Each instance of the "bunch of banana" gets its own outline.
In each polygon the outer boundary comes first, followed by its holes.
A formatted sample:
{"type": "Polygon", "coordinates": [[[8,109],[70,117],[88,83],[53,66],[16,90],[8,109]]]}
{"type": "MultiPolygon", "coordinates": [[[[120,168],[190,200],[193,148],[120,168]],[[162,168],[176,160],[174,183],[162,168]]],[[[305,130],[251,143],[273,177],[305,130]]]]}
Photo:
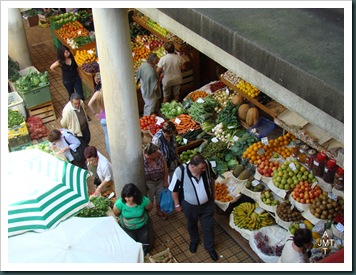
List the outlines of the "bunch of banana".
{"type": "Polygon", "coordinates": [[[264,210],[258,213],[254,210],[258,207],[258,203],[254,203],[244,202],[234,208],[232,212],[233,213],[234,223],[237,227],[246,229],[251,230],[256,230],[261,228],[265,226],[268,226],[274,224],[274,219],[270,216],[268,212],[264,210]]]}

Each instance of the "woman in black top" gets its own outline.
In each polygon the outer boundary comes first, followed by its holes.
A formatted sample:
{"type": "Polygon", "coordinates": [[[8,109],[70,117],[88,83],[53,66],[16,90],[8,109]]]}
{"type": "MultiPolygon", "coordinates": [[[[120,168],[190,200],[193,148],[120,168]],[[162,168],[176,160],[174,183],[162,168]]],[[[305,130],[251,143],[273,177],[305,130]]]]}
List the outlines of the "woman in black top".
{"type": "Polygon", "coordinates": [[[62,80],[64,85],[68,92],[69,96],[75,92],[79,94],[82,100],[84,100],[83,90],[81,80],[78,73],[78,66],[75,60],[73,55],[70,51],[69,48],[63,45],[60,45],[57,50],[57,60],[49,67],[53,72],[57,72],[56,69],[57,67],[61,67],[62,73],[62,80]]]}

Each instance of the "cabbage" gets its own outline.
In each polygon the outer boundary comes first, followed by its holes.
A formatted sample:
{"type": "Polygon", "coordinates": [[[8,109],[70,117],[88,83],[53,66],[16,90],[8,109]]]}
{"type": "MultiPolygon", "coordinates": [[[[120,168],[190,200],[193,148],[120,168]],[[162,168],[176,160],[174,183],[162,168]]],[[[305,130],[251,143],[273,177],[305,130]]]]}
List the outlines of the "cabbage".
{"type": "Polygon", "coordinates": [[[239,163],[236,159],[230,159],[227,163],[227,165],[229,169],[229,170],[233,170],[239,163]]]}

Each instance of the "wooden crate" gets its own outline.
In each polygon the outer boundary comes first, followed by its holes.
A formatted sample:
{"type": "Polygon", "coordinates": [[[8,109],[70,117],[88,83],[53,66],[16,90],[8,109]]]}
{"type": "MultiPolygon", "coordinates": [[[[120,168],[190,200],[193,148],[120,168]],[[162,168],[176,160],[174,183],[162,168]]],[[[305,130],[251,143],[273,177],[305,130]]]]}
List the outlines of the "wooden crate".
{"type": "Polygon", "coordinates": [[[56,118],[54,107],[52,103],[52,101],[50,101],[34,107],[32,108],[27,109],[29,116],[34,116],[39,117],[41,118],[43,123],[49,122],[55,120],[56,118]]]}

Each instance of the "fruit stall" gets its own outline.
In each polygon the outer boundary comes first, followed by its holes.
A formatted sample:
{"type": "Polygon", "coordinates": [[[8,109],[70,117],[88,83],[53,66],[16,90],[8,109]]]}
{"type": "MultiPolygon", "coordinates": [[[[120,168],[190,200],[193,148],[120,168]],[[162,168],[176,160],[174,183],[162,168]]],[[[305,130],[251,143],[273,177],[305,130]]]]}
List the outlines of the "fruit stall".
{"type": "MultiPolygon", "coordinates": [[[[214,170],[219,176],[216,182],[216,211],[215,220],[243,247],[251,249],[265,262],[276,262],[286,240],[297,228],[306,227],[313,231],[313,247],[311,259],[316,262],[342,249],[343,245],[343,168],[330,151],[326,154],[322,144],[311,143],[276,124],[274,118],[285,112],[286,108],[263,96],[263,92],[257,90],[250,84],[235,76],[236,81],[233,85],[222,78],[189,93],[182,102],[173,102],[162,103],[160,110],[164,119],[174,122],[177,128],[176,138],[181,161],[186,162],[198,151],[211,162],[214,170]],[[328,247],[326,254],[319,243],[326,229],[329,237],[335,240],[334,246],[328,247]],[[315,151],[311,156],[306,153],[311,150],[315,151]]],[[[161,127],[163,120],[157,121],[156,115],[140,118],[140,126],[143,131],[151,131],[151,136],[161,127]]],[[[232,81],[231,73],[224,73],[232,81]]]]}
{"type": "MultiPolygon", "coordinates": [[[[286,240],[298,227],[306,227],[313,231],[313,240],[312,261],[316,262],[342,249],[343,245],[343,221],[339,219],[343,214],[343,144],[332,138],[318,128],[266,95],[256,87],[228,70],[224,70],[218,77],[202,87],[191,89],[180,102],[161,103],[160,113],[164,119],[174,122],[177,128],[178,151],[182,162],[186,162],[198,151],[211,162],[215,172],[219,175],[216,191],[216,211],[215,219],[231,236],[238,243],[246,249],[252,249],[263,262],[276,262],[286,240]],[[325,250],[320,244],[321,237],[326,229],[330,238],[336,239],[334,246],[325,250]]],[[[132,18],[137,23],[164,40],[168,31],[161,27],[155,22],[140,14],[136,15],[132,18]]],[[[154,115],[140,118],[140,126],[143,131],[149,131],[152,136],[163,125],[161,120],[158,124],[154,115]]],[[[153,40],[147,37],[143,40],[153,40]]]]}

